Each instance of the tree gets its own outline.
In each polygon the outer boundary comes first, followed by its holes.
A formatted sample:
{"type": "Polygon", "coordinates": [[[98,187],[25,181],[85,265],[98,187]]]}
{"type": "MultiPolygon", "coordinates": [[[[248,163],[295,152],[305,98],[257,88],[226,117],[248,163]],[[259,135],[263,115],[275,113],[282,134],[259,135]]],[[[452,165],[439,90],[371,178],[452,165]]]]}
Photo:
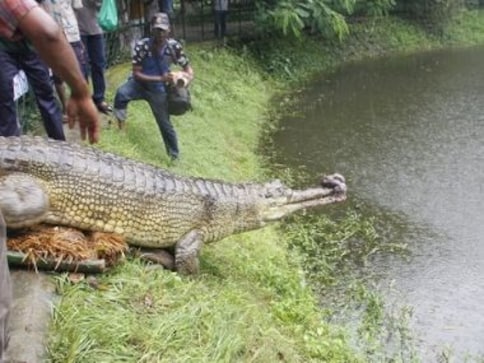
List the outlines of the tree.
{"type": "Polygon", "coordinates": [[[329,38],[343,39],[349,33],[349,29],[346,19],[357,11],[358,15],[373,17],[377,17],[387,15],[390,10],[395,6],[395,0],[284,0],[257,0],[258,10],[256,20],[259,26],[266,32],[275,32],[287,36],[299,37],[305,31],[315,34],[319,34],[329,38]]]}

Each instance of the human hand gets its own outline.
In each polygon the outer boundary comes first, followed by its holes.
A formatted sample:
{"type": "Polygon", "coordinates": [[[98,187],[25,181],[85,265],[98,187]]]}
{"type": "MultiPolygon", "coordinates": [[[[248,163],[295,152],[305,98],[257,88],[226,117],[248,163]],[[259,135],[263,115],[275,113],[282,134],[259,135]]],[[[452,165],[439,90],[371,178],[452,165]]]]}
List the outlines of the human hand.
{"type": "Polygon", "coordinates": [[[178,87],[187,87],[191,80],[191,76],[187,72],[181,71],[177,71],[179,72],[173,72],[171,73],[173,81],[174,84],[178,87]]]}
{"type": "Polygon", "coordinates": [[[170,84],[174,84],[174,74],[173,72],[169,72],[164,74],[164,82],[170,84]]]}
{"type": "Polygon", "coordinates": [[[69,126],[70,130],[74,127],[75,123],[79,121],[81,139],[85,141],[87,133],[90,144],[98,142],[100,130],[100,121],[98,111],[91,97],[89,96],[77,97],[71,96],[67,104],[67,111],[69,126]]]}

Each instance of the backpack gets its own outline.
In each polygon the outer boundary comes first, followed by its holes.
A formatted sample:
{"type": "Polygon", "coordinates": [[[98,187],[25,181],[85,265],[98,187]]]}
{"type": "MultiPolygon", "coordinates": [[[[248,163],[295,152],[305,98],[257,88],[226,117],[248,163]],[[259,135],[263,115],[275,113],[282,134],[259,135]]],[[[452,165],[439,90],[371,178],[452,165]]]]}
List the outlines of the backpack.
{"type": "Polygon", "coordinates": [[[188,111],[192,109],[191,102],[191,97],[188,88],[184,87],[177,87],[172,85],[166,87],[167,93],[168,112],[171,115],[177,116],[185,114],[188,111]]]}
{"type": "MultiPolygon", "coordinates": [[[[187,86],[178,86],[167,84],[165,84],[165,88],[167,95],[168,114],[175,116],[179,116],[184,114],[188,111],[192,109],[190,92],[187,86]]],[[[171,55],[173,59],[174,63],[176,63],[175,52],[169,38],[167,46],[170,50],[171,55]]],[[[158,62],[158,67],[161,74],[163,69],[163,60],[157,56],[158,62]]]]}
{"type": "MultiPolygon", "coordinates": [[[[192,110],[191,99],[190,92],[187,86],[181,86],[167,85],[167,91],[168,111],[170,115],[177,116],[185,114],[187,111],[192,110]]],[[[175,51],[172,45],[169,39],[167,45],[170,50],[171,55],[174,62],[176,64],[175,51]]]]}

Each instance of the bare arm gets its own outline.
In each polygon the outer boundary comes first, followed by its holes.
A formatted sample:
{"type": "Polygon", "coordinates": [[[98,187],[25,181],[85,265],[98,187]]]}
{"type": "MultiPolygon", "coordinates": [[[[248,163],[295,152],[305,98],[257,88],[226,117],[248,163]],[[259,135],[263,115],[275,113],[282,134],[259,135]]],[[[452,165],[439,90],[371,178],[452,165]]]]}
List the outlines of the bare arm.
{"type": "Polygon", "coordinates": [[[77,120],[79,121],[81,129],[81,137],[85,138],[87,130],[89,137],[91,143],[99,141],[99,116],[96,108],[91,98],[89,88],[83,76],[73,50],[59,27],[55,22],[44,10],[39,7],[33,7],[20,21],[18,27],[23,34],[29,39],[36,49],[43,60],[51,67],[55,74],[61,77],[71,87],[71,97],[68,103],[67,108],[71,128],[77,120]]]}
{"type": "Polygon", "coordinates": [[[90,93],[86,82],[83,76],[74,53],[70,45],[67,41],[62,31],[52,18],[42,9],[38,7],[34,7],[26,14],[19,24],[19,28],[24,35],[30,40],[43,60],[53,69],[54,73],[58,75],[69,84],[72,89],[72,93],[77,97],[81,97],[90,93]]]}
{"type": "Polygon", "coordinates": [[[143,74],[142,67],[139,65],[133,65],[132,72],[133,70],[133,75],[134,79],[140,82],[167,82],[170,80],[168,76],[168,72],[162,75],[148,75],[144,73],[143,74]]]}

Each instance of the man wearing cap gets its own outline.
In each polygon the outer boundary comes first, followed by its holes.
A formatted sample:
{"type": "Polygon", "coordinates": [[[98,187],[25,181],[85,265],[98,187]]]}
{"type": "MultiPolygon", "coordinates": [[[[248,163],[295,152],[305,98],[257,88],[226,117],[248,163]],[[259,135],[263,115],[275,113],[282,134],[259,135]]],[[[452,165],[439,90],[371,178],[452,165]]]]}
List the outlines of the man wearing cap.
{"type": "Polygon", "coordinates": [[[167,153],[172,160],[176,160],[179,156],[179,151],[176,133],[170,120],[167,104],[166,84],[174,84],[174,75],[170,71],[170,65],[174,63],[180,66],[190,82],[193,78],[193,71],[180,43],[176,39],[169,38],[170,26],[168,15],[164,13],[155,13],[151,21],[151,37],[139,40],[135,45],[132,60],[132,76],[122,85],[117,90],[114,102],[114,114],[118,121],[119,129],[123,129],[127,118],[127,104],[133,100],[145,100],[149,103],[161,133],[167,153]]]}

